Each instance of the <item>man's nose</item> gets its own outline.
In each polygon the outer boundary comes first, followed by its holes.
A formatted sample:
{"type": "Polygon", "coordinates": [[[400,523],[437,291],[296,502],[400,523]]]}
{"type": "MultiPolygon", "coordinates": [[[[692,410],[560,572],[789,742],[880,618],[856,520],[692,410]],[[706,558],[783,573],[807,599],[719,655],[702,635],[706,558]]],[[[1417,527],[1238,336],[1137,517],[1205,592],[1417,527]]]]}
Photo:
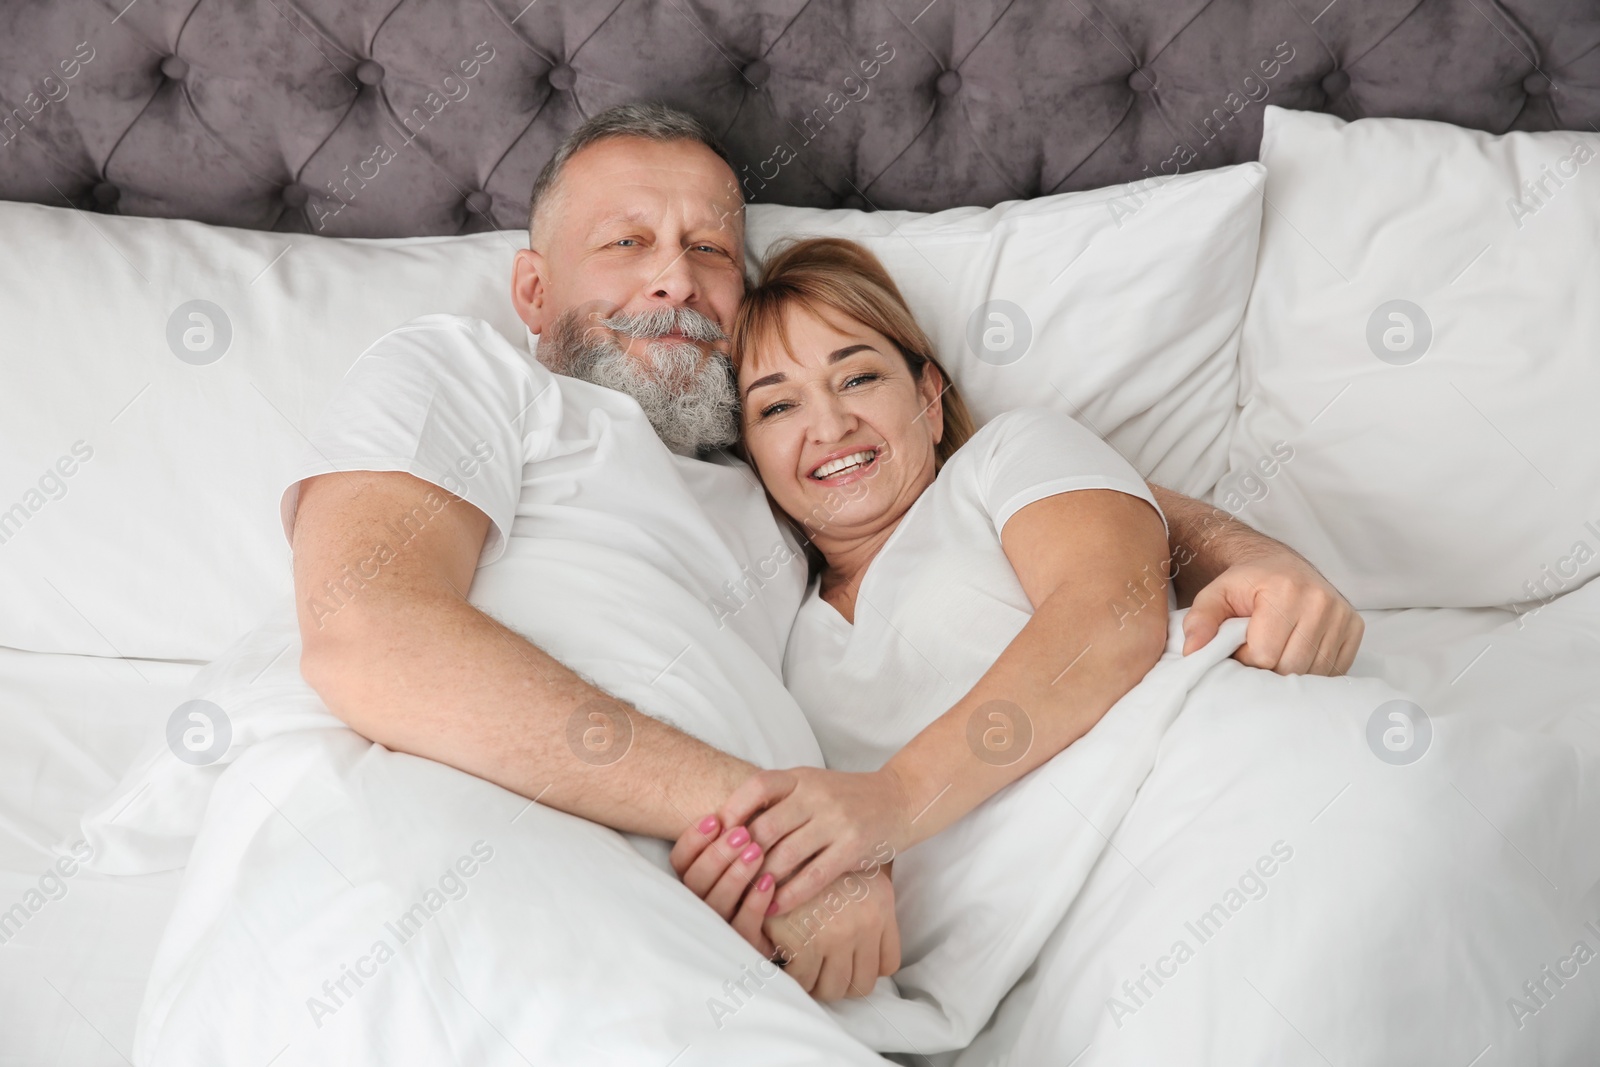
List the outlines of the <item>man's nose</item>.
{"type": "Polygon", "coordinates": [[[681,306],[687,305],[697,294],[697,286],[690,259],[685,249],[665,249],[661,256],[656,257],[659,261],[645,288],[646,294],[653,299],[681,306]]]}

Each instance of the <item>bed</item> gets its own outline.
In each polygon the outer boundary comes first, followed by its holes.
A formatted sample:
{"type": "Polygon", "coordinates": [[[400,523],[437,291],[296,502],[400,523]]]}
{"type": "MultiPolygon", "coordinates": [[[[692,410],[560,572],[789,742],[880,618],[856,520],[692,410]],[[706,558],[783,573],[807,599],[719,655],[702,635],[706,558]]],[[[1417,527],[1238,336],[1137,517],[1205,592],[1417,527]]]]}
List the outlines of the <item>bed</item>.
{"type": "MultiPolygon", "coordinates": [[[[1585,427],[1600,396],[1600,329],[1592,302],[1600,224],[1593,155],[1600,121],[1600,14],[1582,5],[1484,2],[1087,4],[825,3],[286,3],[56,0],[0,11],[0,307],[7,327],[0,469],[0,730],[0,1063],[182,1062],[185,1047],[218,1062],[320,1062],[266,1026],[229,1044],[156,1041],[166,1010],[191,1021],[210,1001],[148,1002],[153,972],[181,987],[184,867],[207,802],[156,811],[131,783],[160,751],[203,669],[282,604],[288,574],[274,479],[348,363],[381,332],[427,309],[476,315],[521,336],[502,294],[533,177],[563,133],[608,104],[649,97],[693,109],[726,137],[751,205],[751,254],[788,232],[834,232],[874,246],[950,351],[981,418],[1026,403],[1066,404],[1153,479],[1206,498],[1303,550],[1363,609],[1369,631],[1351,680],[1403,693],[1433,731],[1416,764],[1384,758],[1384,730],[1326,715],[1325,732],[1236,734],[1222,710],[1180,717],[1088,870],[1041,963],[954,1049],[890,1035],[872,1045],[906,1063],[1588,1063],[1600,1050],[1600,703],[1600,485],[1585,427]],[[1034,351],[1086,351],[1070,382],[966,341],[973,318],[1002,300],[1023,310],[1034,351]],[[1161,971],[1163,952],[1266,855],[1276,870],[1188,960],[1161,971]],[[1362,853],[1361,830],[1391,820],[1409,827],[1385,848],[1362,853]],[[84,815],[146,834],[85,840],[84,815]],[[1044,290],[1065,275],[1075,301],[1051,303],[1044,290]],[[1363,205],[1324,210],[1355,182],[1363,205]]],[[[540,1046],[457,971],[475,1033],[445,1043],[484,1062],[576,1062],[604,1046],[540,1046]]],[[[871,1017],[781,1014],[770,998],[741,1013],[740,1027],[794,1026],[793,1062],[806,1062],[806,1030],[884,1031],[871,1017]]],[[[348,1037],[377,1061],[407,1061],[389,1008],[348,1037]]],[[[738,1059],[663,1028],[640,1042],[684,1063],[738,1059]]],[[[286,669],[270,640],[254,651],[252,684],[286,669]]],[[[596,1007],[586,1027],[630,1026],[628,1013],[596,1007]]],[[[252,989],[271,977],[222,971],[202,978],[252,989]]],[[[248,714],[233,715],[240,743],[265,744],[248,714]]]]}

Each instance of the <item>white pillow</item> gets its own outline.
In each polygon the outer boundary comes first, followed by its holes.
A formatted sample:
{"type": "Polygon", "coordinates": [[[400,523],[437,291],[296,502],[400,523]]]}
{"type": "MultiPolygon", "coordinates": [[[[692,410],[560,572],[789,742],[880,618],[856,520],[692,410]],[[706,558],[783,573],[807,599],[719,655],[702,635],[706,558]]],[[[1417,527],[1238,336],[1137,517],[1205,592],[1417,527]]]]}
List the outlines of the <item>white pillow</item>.
{"type": "Polygon", "coordinates": [[[865,244],[885,263],[980,424],[1000,412],[1026,406],[1050,406],[1069,413],[1111,443],[1148,479],[1192,495],[1206,495],[1225,469],[1237,393],[1237,332],[1253,275],[1261,212],[1261,165],[1250,164],[984,208],[961,208],[930,214],[771,207],[750,210],[746,246],[757,261],[777,238],[792,235],[844,237],[865,244]]]}
{"type": "Polygon", "coordinates": [[[396,240],[345,240],[220,228],[186,221],[95,215],[28,204],[0,202],[0,315],[6,330],[0,357],[0,591],[0,645],[50,652],[203,660],[212,658],[249,627],[290,587],[290,552],[277,517],[278,500],[299,446],[340,377],[372,341],[409,318],[435,311],[479,316],[510,332],[522,330],[508,300],[510,261],[522,238],[518,233],[396,240]]]}
{"type": "MultiPolygon", "coordinates": [[[[413,317],[435,311],[483,317],[513,339],[524,331],[507,298],[511,257],[527,240],[521,232],[394,240],[353,240],[227,229],[184,221],[105,216],[0,201],[0,316],[8,332],[0,366],[0,550],[0,645],[51,652],[209,661],[291,589],[290,554],[277,519],[277,501],[301,444],[339,379],[371,341],[413,317]]],[[[1253,164],[1140,185],[925,216],[752,206],[748,218],[753,249],[792,229],[843,234],[864,240],[888,262],[981,419],[1020,405],[1056,404],[1096,427],[1147,474],[1190,493],[1204,493],[1222,472],[1236,389],[1235,330],[1247,296],[1259,215],[1253,164]],[[963,341],[978,305],[997,298],[1023,309],[1010,365],[985,363],[963,341]]]]}
{"type": "Polygon", "coordinates": [[[1417,119],[1341,119],[1267,106],[1262,146],[1267,200],[1257,277],[1242,331],[1242,413],[1216,503],[1302,551],[1360,608],[1491,605],[1547,600],[1600,570],[1600,455],[1588,434],[1600,405],[1600,141],[1595,133],[1484,133],[1417,119]]]}

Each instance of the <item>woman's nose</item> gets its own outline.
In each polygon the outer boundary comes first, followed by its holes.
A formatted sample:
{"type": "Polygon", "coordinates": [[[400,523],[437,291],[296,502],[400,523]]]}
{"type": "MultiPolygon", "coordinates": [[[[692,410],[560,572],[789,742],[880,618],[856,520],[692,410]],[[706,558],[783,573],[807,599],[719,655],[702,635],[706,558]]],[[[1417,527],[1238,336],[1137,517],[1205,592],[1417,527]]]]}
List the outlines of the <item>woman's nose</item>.
{"type": "Polygon", "coordinates": [[[809,406],[813,416],[810,429],[814,442],[821,444],[830,444],[841,440],[855,429],[856,419],[847,406],[831,389],[819,388],[818,395],[809,406]]]}

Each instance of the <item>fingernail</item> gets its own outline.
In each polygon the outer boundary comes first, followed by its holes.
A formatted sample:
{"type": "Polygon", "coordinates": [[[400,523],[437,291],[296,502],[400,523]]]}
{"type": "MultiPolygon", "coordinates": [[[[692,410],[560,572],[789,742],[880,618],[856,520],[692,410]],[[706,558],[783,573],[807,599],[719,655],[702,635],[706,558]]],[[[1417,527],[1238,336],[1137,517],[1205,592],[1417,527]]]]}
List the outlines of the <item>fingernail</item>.
{"type": "Polygon", "coordinates": [[[728,835],[727,844],[732,848],[740,848],[750,841],[750,835],[748,831],[745,827],[737,827],[728,835]]]}
{"type": "Polygon", "coordinates": [[[752,863],[756,861],[761,857],[762,851],[759,843],[752,843],[749,848],[744,851],[740,857],[743,862],[748,863],[752,863]]]}
{"type": "Polygon", "coordinates": [[[700,833],[704,835],[710,835],[715,833],[719,826],[719,818],[715,815],[709,815],[698,824],[697,828],[700,833]]]}
{"type": "MultiPolygon", "coordinates": [[[[774,883],[774,877],[770,872],[761,876],[756,883],[756,888],[758,892],[766,892],[770,890],[774,883]]],[[[770,906],[768,914],[771,913],[770,906]]]]}
{"type": "Polygon", "coordinates": [[[775,900],[769,904],[766,914],[769,917],[777,913],[778,907],[776,900],[775,900]]]}

